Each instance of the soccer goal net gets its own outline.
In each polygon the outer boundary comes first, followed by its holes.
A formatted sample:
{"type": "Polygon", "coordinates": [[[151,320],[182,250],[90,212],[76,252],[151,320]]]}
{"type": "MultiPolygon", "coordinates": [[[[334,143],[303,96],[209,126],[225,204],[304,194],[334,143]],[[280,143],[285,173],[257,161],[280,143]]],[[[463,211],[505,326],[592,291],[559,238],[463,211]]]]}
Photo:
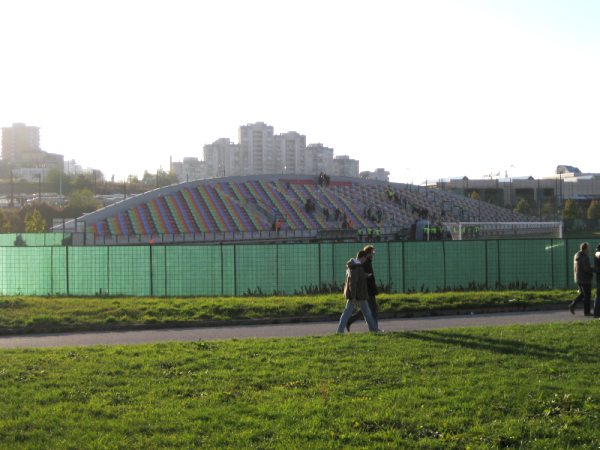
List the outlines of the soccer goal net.
{"type": "Polygon", "coordinates": [[[444,223],[445,229],[450,232],[453,240],[483,240],[506,239],[526,239],[549,238],[562,238],[562,222],[455,222],[453,223],[444,223]]]}

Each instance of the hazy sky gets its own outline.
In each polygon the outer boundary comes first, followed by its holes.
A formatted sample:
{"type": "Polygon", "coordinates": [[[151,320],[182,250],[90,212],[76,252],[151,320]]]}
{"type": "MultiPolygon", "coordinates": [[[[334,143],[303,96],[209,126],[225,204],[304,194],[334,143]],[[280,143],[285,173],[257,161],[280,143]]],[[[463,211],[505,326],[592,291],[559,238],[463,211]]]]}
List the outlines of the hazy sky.
{"type": "Polygon", "coordinates": [[[393,181],[419,181],[461,175],[479,179],[483,174],[508,170],[508,176],[552,174],[557,164],[578,165],[583,171],[600,172],[600,26],[600,0],[512,0],[280,1],[52,1],[0,0],[0,41],[3,45],[0,72],[0,127],[19,122],[41,127],[41,148],[123,179],[128,174],[168,167],[170,154],[175,162],[186,156],[202,156],[202,146],[225,136],[237,142],[237,126],[258,121],[273,125],[277,134],[295,130],[307,136],[307,143],[319,142],[360,161],[360,170],[388,169],[393,181]]]}

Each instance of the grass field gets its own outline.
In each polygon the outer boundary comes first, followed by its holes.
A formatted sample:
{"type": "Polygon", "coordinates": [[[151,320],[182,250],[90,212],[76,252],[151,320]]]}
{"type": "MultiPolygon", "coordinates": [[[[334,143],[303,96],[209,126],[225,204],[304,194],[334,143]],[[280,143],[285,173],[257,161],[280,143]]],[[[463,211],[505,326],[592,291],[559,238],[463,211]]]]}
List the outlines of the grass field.
{"type": "MultiPolygon", "coordinates": [[[[345,302],[339,294],[322,296],[210,298],[151,298],[131,297],[109,298],[35,297],[0,297],[0,331],[5,330],[23,332],[32,332],[36,330],[55,331],[70,327],[81,329],[89,325],[116,324],[173,324],[207,320],[274,318],[332,315],[341,315],[345,302]]],[[[550,291],[502,291],[454,292],[431,294],[386,294],[377,297],[381,313],[411,312],[513,306],[531,306],[553,304],[565,304],[577,295],[574,291],[554,290],[550,291]]]]}
{"type": "Polygon", "coordinates": [[[125,346],[14,350],[0,350],[0,445],[2,449],[136,449],[189,448],[330,449],[353,448],[386,449],[411,448],[468,449],[497,448],[558,449],[600,447],[600,387],[598,381],[600,369],[600,321],[555,324],[455,329],[384,334],[351,334],[293,339],[240,340],[125,346]]]}

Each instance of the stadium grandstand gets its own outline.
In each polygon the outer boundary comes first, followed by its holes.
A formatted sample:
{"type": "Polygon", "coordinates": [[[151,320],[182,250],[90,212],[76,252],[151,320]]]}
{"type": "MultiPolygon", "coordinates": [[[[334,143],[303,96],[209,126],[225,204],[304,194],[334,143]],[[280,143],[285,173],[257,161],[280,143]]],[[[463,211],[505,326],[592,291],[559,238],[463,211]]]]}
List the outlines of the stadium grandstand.
{"type": "Polygon", "coordinates": [[[379,231],[382,240],[390,240],[409,233],[412,225],[423,220],[446,222],[535,222],[539,219],[467,197],[434,189],[383,181],[340,177],[331,177],[328,186],[321,185],[317,176],[285,175],[261,175],[241,177],[227,177],[180,183],[133,196],[81,217],[76,221],[85,223],[85,245],[186,242],[194,243],[250,240],[255,241],[280,239],[313,242],[321,237],[332,238],[355,237],[358,229],[379,231]]]}

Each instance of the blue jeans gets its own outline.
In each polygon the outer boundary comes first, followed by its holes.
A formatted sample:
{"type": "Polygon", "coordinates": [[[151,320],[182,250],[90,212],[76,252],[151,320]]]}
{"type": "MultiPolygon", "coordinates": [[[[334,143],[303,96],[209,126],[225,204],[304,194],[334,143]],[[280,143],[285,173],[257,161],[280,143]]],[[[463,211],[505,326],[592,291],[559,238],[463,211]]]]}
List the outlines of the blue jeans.
{"type": "MultiPolygon", "coordinates": [[[[369,328],[370,332],[375,332],[380,331],[371,313],[367,300],[357,300],[356,304],[357,303],[362,311],[369,328]]],[[[345,309],[342,314],[339,324],[337,332],[340,333],[344,333],[344,329],[346,325],[352,314],[354,306],[350,300],[348,300],[345,309]]]]}

